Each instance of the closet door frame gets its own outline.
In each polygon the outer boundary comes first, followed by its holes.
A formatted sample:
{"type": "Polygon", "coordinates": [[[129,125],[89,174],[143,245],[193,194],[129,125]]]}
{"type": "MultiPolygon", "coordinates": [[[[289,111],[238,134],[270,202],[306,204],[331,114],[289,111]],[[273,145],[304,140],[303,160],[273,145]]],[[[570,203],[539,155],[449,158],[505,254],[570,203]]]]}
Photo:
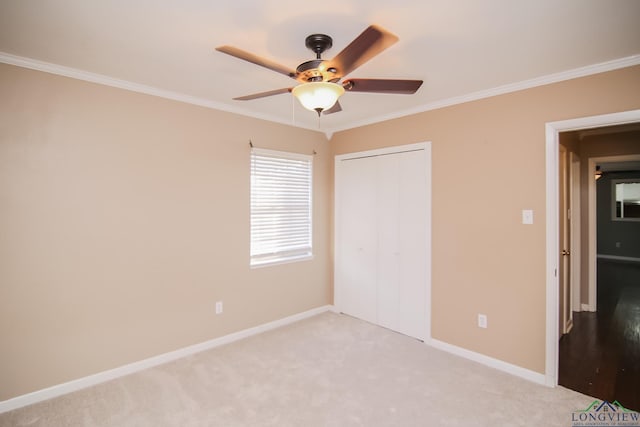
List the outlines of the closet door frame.
{"type": "Polygon", "coordinates": [[[426,257],[424,263],[426,281],[425,286],[425,321],[423,337],[417,337],[427,343],[431,341],[431,261],[432,257],[431,248],[431,233],[432,211],[431,203],[432,197],[431,172],[431,141],[417,143],[343,154],[335,156],[334,171],[334,305],[338,313],[342,311],[342,292],[338,268],[342,254],[340,245],[341,239],[340,233],[341,209],[340,203],[342,196],[340,185],[340,163],[345,160],[349,160],[414,151],[424,150],[426,187],[426,207],[425,230],[426,257]]]}

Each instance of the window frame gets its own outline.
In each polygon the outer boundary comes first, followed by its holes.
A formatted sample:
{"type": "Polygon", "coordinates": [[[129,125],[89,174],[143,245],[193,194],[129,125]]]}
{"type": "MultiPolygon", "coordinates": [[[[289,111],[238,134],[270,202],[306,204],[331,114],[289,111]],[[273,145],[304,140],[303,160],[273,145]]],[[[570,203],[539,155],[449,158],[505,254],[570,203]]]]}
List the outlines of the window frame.
{"type": "MultiPolygon", "coordinates": [[[[249,262],[251,268],[255,268],[286,263],[308,260],[313,258],[313,156],[304,154],[253,147],[250,153],[250,241],[249,262]],[[263,217],[270,214],[265,212],[265,205],[271,203],[264,199],[266,194],[260,190],[264,188],[264,184],[268,182],[272,185],[279,183],[284,185],[275,189],[276,193],[291,191],[290,187],[295,185],[295,179],[306,179],[306,194],[302,190],[298,195],[298,209],[300,202],[306,198],[306,204],[301,208],[307,211],[303,214],[293,214],[287,218],[287,223],[281,226],[273,223],[263,223],[262,229],[275,230],[280,236],[269,241],[268,237],[255,232],[260,228],[255,219],[261,213],[263,217]],[[267,173],[277,172],[279,168],[283,172],[288,168],[303,169],[305,173],[297,173],[293,175],[283,174],[278,178],[267,173]],[[292,230],[291,220],[298,221],[303,220],[304,232],[292,230]],[[284,241],[288,237],[294,240],[299,239],[304,233],[305,239],[299,241],[301,245],[288,246],[284,241]],[[268,171],[267,159],[273,159],[278,163],[284,163],[272,171],[268,171]],[[263,186],[258,185],[258,180],[264,178],[263,186]],[[263,204],[262,210],[257,208],[259,203],[263,204]],[[263,166],[261,173],[256,167],[263,166]],[[285,166],[288,161],[292,162],[289,166],[285,166]],[[303,164],[309,165],[306,169],[303,164]]],[[[296,202],[281,200],[275,200],[285,209],[281,212],[292,212],[286,208],[291,208],[296,202]]],[[[271,208],[277,208],[272,202],[271,208]]]]}

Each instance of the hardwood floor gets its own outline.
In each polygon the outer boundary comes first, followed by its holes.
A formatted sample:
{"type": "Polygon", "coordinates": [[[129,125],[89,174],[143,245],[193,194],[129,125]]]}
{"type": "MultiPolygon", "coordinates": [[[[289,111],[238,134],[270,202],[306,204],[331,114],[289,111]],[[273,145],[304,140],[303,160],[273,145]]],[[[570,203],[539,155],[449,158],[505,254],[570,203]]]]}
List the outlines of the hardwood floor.
{"type": "Polygon", "coordinates": [[[598,313],[574,312],[574,326],[572,331],[561,338],[559,349],[559,385],[611,402],[617,400],[627,408],[640,411],[640,265],[603,260],[598,260],[598,313]]]}

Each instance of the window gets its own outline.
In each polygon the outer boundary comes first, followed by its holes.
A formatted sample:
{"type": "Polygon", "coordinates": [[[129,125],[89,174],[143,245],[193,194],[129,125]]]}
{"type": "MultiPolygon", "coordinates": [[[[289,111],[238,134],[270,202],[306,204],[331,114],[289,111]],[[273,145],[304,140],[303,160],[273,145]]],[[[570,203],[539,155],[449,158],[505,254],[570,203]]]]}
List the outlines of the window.
{"type": "Polygon", "coordinates": [[[640,221],[640,179],[636,178],[634,179],[616,179],[612,180],[613,190],[613,199],[614,203],[613,210],[613,220],[630,221],[640,221]]]}
{"type": "Polygon", "coordinates": [[[251,152],[251,203],[250,210],[251,231],[250,266],[255,266],[310,258],[312,254],[312,219],[311,212],[312,190],[312,156],[253,148],[251,152]]]}

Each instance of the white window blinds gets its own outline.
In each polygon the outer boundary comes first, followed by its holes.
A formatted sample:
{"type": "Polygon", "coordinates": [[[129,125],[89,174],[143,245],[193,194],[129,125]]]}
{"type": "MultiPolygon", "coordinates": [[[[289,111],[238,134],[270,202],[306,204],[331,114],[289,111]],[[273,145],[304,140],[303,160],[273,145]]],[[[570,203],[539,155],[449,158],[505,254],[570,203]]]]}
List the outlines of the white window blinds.
{"type": "Polygon", "coordinates": [[[251,152],[251,240],[250,257],[252,266],[309,258],[312,254],[312,217],[311,213],[312,191],[312,156],[253,148],[251,152]]]}

